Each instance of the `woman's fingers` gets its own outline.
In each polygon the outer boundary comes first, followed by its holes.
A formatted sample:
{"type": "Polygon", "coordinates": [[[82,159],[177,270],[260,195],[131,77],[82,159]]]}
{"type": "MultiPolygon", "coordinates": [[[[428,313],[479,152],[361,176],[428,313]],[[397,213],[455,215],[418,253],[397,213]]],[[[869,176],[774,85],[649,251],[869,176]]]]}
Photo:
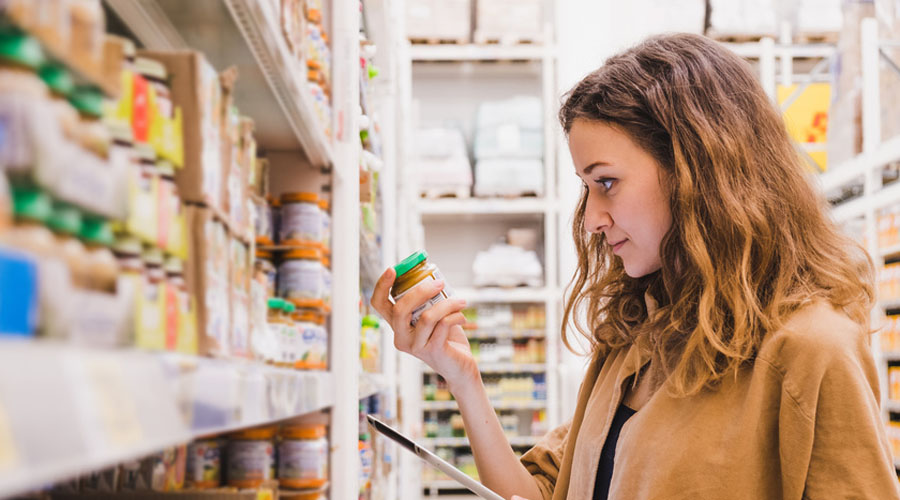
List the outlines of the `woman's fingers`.
{"type": "Polygon", "coordinates": [[[391,321],[393,326],[398,327],[411,324],[412,314],[414,310],[439,293],[444,287],[444,282],[441,280],[426,282],[412,288],[393,305],[393,310],[394,316],[391,321]]]}
{"type": "Polygon", "coordinates": [[[444,318],[460,311],[465,307],[465,301],[460,299],[447,299],[437,303],[425,311],[420,317],[413,331],[412,352],[416,352],[423,348],[428,341],[439,322],[443,320],[444,318]]]}
{"type": "Polygon", "coordinates": [[[439,321],[430,337],[425,343],[424,348],[429,352],[434,353],[441,349],[444,345],[455,326],[460,326],[466,323],[466,318],[460,311],[446,316],[439,321]]]}
{"type": "Polygon", "coordinates": [[[389,296],[390,290],[395,278],[395,270],[391,267],[386,270],[376,282],[370,302],[373,308],[384,318],[390,323],[392,321],[393,305],[390,301],[389,296]]]}

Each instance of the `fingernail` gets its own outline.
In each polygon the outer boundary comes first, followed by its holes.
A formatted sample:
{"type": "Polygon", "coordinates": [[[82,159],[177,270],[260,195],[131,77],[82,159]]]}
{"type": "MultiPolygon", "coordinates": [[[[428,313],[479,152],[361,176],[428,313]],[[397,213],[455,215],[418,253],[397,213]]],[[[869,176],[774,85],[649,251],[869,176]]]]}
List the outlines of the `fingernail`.
{"type": "Polygon", "coordinates": [[[440,289],[442,289],[444,286],[444,281],[442,280],[435,280],[434,284],[435,288],[440,289]]]}
{"type": "Polygon", "coordinates": [[[456,301],[459,306],[464,307],[467,303],[465,299],[457,299],[457,301],[456,301]]]}

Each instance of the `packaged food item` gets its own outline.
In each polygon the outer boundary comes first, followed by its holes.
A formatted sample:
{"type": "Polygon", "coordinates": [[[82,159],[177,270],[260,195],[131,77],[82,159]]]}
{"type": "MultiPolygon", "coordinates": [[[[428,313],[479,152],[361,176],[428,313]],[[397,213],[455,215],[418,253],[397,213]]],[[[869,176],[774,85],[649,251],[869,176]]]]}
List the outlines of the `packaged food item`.
{"type": "Polygon", "coordinates": [[[150,350],[164,350],[166,345],[164,324],[165,310],[165,272],[163,268],[163,255],[159,249],[151,248],[143,252],[144,270],[144,278],[141,288],[141,295],[138,303],[137,314],[138,319],[136,334],[136,345],[140,348],[150,350]]]}
{"type": "Polygon", "coordinates": [[[262,199],[254,197],[253,202],[256,212],[254,228],[256,237],[256,243],[259,245],[274,245],[273,222],[272,209],[268,202],[262,199]]]}
{"type": "Polygon", "coordinates": [[[12,197],[6,176],[3,170],[0,170],[0,235],[10,228],[12,222],[12,197]]]}
{"type": "Polygon", "coordinates": [[[321,232],[322,226],[318,195],[310,192],[297,192],[295,193],[286,193],[281,196],[280,231],[279,236],[281,244],[298,245],[319,242],[321,238],[321,232]]]}
{"type": "Polygon", "coordinates": [[[229,355],[231,330],[230,303],[231,286],[230,281],[230,242],[226,228],[210,209],[189,205],[185,208],[190,237],[189,254],[185,275],[191,295],[197,299],[197,332],[199,340],[198,350],[200,354],[220,357],[229,355]]]}
{"type": "Polygon", "coordinates": [[[317,248],[306,247],[284,253],[283,261],[278,267],[278,295],[289,300],[322,299],[324,295],[323,290],[323,269],[320,252],[317,248]]]}
{"type": "Polygon", "coordinates": [[[129,191],[130,206],[129,215],[126,225],[127,232],[136,236],[148,244],[157,245],[157,240],[159,233],[158,227],[159,203],[159,189],[160,179],[156,163],[156,156],[153,148],[146,144],[138,144],[136,148],[137,156],[139,161],[137,170],[132,170],[129,191]]]}
{"type": "Polygon", "coordinates": [[[270,426],[246,430],[230,435],[226,457],[226,469],[227,485],[242,488],[257,488],[265,481],[275,478],[275,460],[274,439],[276,432],[276,426],[270,426]]]}
{"type": "Polygon", "coordinates": [[[250,341],[250,291],[253,274],[253,264],[248,246],[237,238],[231,238],[229,242],[230,250],[230,304],[231,314],[230,355],[238,357],[251,357],[250,341]]]}
{"type": "Polygon", "coordinates": [[[264,284],[267,297],[272,297],[276,295],[276,279],[277,273],[274,264],[274,258],[271,252],[260,250],[256,250],[256,258],[254,262],[254,268],[255,278],[263,284],[264,284]]]}
{"type": "Polygon", "coordinates": [[[324,485],[328,479],[328,442],[326,438],[326,427],[322,425],[286,425],[281,432],[282,441],[279,446],[279,456],[278,475],[279,483],[283,488],[298,489],[307,489],[318,488],[324,485]]]}
{"type": "Polygon", "coordinates": [[[280,344],[281,350],[279,365],[285,367],[295,367],[300,354],[300,332],[299,327],[293,316],[296,309],[296,305],[286,300],[283,304],[281,313],[283,318],[283,322],[282,335],[280,344]]]}
{"type": "Polygon", "coordinates": [[[138,314],[139,306],[138,302],[142,297],[142,289],[145,269],[143,260],[141,256],[142,248],[140,241],[133,237],[122,237],[115,243],[113,251],[118,263],[120,272],[116,284],[116,292],[122,307],[126,308],[126,331],[131,337],[122,339],[126,345],[133,345],[135,341],[133,335],[139,327],[140,318],[138,314]]]}
{"type": "Polygon", "coordinates": [[[196,440],[188,445],[187,467],[185,481],[187,487],[198,489],[207,489],[219,487],[222,481],[223,442],[218,438],[196,440]]]}
{"type": "Polygon", "coordinates": [[[285,334],[283,330],[288,326],[284,314],[285,301],[282,298],[273,298],[268,299],[267,324],[262,336],[253,338],[254,348],[267,363],[281,365],[282,363],[282,345],[285,334]]]}
{"type": "Polygon", "coordinates": [[[323,255],[322,262],[322,268],[323,266],[322,275],[323,281],[322,285],[323,299],[327,309],[330,309],[332,301],[332,288],[333,278],[331,270],[331,262],[329,257],[323,255]]]}
{"type": "Polygon", "coordinates": [[[101,218],[85,215],[82,220],[81,229],[79,235],[86,248],[87,254],[86,264],[87,284],[90,289],[106,293],[114,293],[119,272],[119,266],[115,256],[110,248],[114,243],[114,238],[111,226],[109,222],[101,218]]]}
{"type": "Polygon", "coordinates": [[[331,239],[331,226],[330,203],[327,199],[321,199],[319,202],[319,206],[321,213],[321,237],[320,241],[323,247],[326,251],[330,251],[331,239]]]}
{"type": "Polygon", "coordinates": [[[6,336],[27,337],[33,336],[37,331],[38,305],[38,269],[34,260],[27,254],[0,246],[0,337],[6,336]]]}
{"type": "MultiPolygon", "coordinates": [[[[391,295],[394,300],[398,300],[412,289],[424,283],[431,281],[443,280],[444,278],[437,266],[427,261],[428,254],[423,250],[412,254],[395,266],[396,277],[391,289],[391,295]]],[[[423,312],[437,303],[447,299],[453,295],[452,291],[449,286],[445,285],[444,289],[437,294],[424,304],[413,311],[411,323],[415,325],[423,312]]]]}
{"type": "Polygon", "coordinates": [[[57,245],[61,253],[61,257],[65,261],[70,273],[72,283],[78,288],[85,289],[89,288],[91,278],[88,267],[88,253],[84,246],[78,238],[82,223],[82,216],[80,211],[74,207],[63,203],[55,202],[52,211],[46,222],[48,226],[55,234],[57,245]]]}
{"type": "Polygon", "coordinates": [[[297,358],[294,366],[299,369],[316,370],[327,370],[327,334],[325,328],[325,318],[321,311],[322,301],[303,301],[308,303],[300,305],[305,307],[299,308],[294,315],[299,335],[299,342],[297,358]]]}
{"type": "Polygon", "coordinates": [[[179,211],[180,200],[177,193],[174,174],[174,169],[171,163],[165,160],[157,160],[157,170],[159,177],[157,193],[158,198],[156,203],[157,213],[156,218],[157,222],[156,226],[157,230],[156,242],[159,247],[165,250],[171,250],[174,242],[169,238],[174,235],[172,229],[175,217],[179,211]]]}

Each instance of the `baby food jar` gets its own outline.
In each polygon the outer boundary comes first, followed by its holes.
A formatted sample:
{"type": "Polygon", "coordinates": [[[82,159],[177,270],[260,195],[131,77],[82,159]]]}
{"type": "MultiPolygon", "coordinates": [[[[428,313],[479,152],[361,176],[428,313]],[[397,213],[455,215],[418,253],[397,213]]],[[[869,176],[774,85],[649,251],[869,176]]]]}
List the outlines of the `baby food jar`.
{"type": "Polygon", "coordinates": [[[321,214],[321,236],[320,241],[323,247],[326,249],[330,248],[331,234],[331,218],[329,210],[330,208],[330,204],[328,200],[323,199],[319,201],[319,206],[321,214]]]}
{"type": "Polygon", "coordinates": [[[295,367],[299,369],[316,370],[327,370],[327,335],[324,325],[325,319],[319,308],[299,308],[294,317],[298,331],[298,353],[295,367]]]}
{"type": "Polygon", "coordinates": [[[222,479],[222,467],[223,445],[222,441],[218,439],[201,439],[188,444],[188,450],[186,474],[186,486],[197,489],[207,489],[219,487],[222,479]]]}
{"type": "Polygon", "coordinates": [[[322,425],[289,425],[284,427],[281,433],[282,440],[279,449],[278,479],[281,487],[293,489],[308,489],[322,487],[328,480],[328,442],[326,438],[326,427],[322,425]]]}
{"type": "Polygon", "coordinates": [[[282,363],[281,359],[283,350],[282,345],[284,335],[283,331],[286,326],[286,322],[283,311],[285,302],[282,298],[270,298],[268,301],[268,306],[266,336],[260,343],[260,348],[264,353],[264,358],[267,363],[278,365],[282,363]]]}
{"type": "Polygon", "coordinates": [[[264,481],[274,479],[275,457],[273,441],[276,433],[276,426],[269,426],[242,431],[231,435],[226,454],[227,459],[226,474],[228,485],[239,488],[258,488],[264,481]]]}
{"type": "Polygon", "coordinates": [[[332,290],[333,276],[331,270],[331,262],[329,257],[323,255],[322,260],[322,299],[327,308],[331,306],[332,298],[332,290]]]}
{"type": "Polygon", "coordinates": [[[321,211],[319,207],[318,194],[309,192],[284,193],[281,198],[280,229],[279,235],[281,244],[298,245],[308,242],[319,242],[321,233],[321,211]]]}
{"type": "Polygon", "coordinates": [[[323,299],[323,269],[320,251],[312,246],[290,251],[285,254],[283,260],[278,269],[278,295],[288,300],[323,299]]]}
{"type": "MultiPolygon", "coordinates": [[[[396,277],[391,289],[391,297],[396,301],[414,288],[424,283],[444,279],[438,267],[427,260],[428,254],[423,250],[414,253],[395,266],[396,277]]],[[[411,324],[415,325],[425,310],[453,295],[452,291],[446,284],[444,289],[413,311],[411,324]]]]}

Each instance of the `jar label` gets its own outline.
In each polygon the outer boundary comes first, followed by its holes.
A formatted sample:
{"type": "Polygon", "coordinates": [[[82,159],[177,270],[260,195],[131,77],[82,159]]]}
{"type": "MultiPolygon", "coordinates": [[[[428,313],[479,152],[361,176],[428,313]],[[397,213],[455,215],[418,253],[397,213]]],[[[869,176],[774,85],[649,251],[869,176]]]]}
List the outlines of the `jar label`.
{"type": "Polygon", "coordinates": [[[274,452],[272,443],[268,441],[234,441],[229,444],[227,456],[227,474],[228,480],[243,480],[272,479],[274,470],[274,452]]]}
{"type": "Polygon", "coordinates": [[[280,240],[283,242],[289,240],[312,241],[320,241],[322,228],[321,219],[321,212],[319,208],[313,204],[309,203],[291,203],[283,205],[281,212],[281,223],[280,240]]]}
{"type": "Polygon", "coordinates": [[[202,441],[193,443],[189,445],[187,463],[186,478],[188,482],[219,482],[221,475],[221,467],[222,451],[219,442],[210,442],[202,441]]]}
{"type": "Polygon", "coordinates": [[[314,261],[302,260],[291,260],[280,264],[278,271],[278,291],[280,296],[290,299],[321,299],[323,286],[322,268],[321,264],[314,261]]]}
{"type": "Polygon", "coordinates": [[[327,479],[328,473],[328,462],[327,443],[322,439],[310,441],[304,440],[284,440],[279,447],[279,454],[278,477],[282,479],[327,479]]]}

